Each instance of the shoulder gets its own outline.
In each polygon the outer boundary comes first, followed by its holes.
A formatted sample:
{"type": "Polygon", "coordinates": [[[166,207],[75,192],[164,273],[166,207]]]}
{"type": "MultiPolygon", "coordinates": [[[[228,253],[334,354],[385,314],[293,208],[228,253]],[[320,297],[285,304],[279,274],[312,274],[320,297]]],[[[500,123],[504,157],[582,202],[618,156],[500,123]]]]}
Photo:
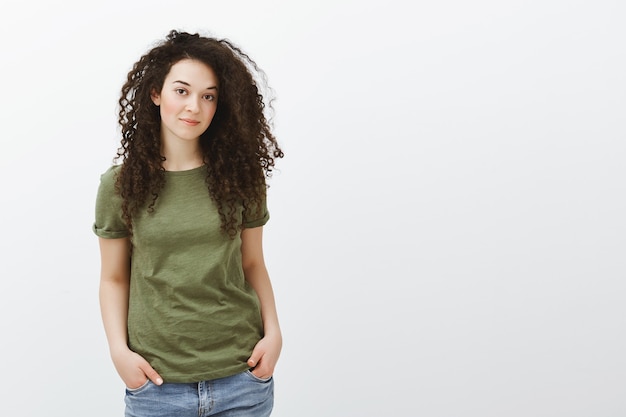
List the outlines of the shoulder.
{"type": "Polygon", "coordinates": [[[102,173],[100,177],[101,185],[106,186],[114,186],[117,176],[121,170],[121,165],[111,165],[106,171],[102,173]]]}
{"type": "Polygon", "coordinates": [[[94,232],[99,236],[105,238],[119,238],[128,236],[127,228],[124,221],[121,216],[122,212],[121,210],[122,202],[121,196],[116,192],[115,188],[116,176],[120,169],[120,166],[110,166],[100,177],[100,183],[97,194],[95,209],[95,221],[93,227],[94,232]]]}
{"type": "Polygon", "coordinates": [[[99,184],[100,193],[109,194],[114,193],[116,179],[121,169],[121,165],[112,165],[104,172],[100,176],[100,186],[99,184]]]}
{"type": "Polygon", "coordinates": [[[121,165],[111,165],[105,172],[101,174],[101,181],[114,182],[121,169],[121,165]]]}

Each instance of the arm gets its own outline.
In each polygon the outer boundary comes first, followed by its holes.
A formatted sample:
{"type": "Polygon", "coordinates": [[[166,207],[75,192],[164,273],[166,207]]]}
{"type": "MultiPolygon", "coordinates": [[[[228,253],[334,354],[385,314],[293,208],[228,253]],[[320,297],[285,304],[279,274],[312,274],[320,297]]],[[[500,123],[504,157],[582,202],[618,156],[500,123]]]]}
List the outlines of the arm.
{"type": "Polygon", "coordinates": [[[148,378],[158,385],[162,384],[162,380],[156,371],[139,355],[129,349],[127,339],[127,328],[128,306],[130,275],[130,243],[128,238],[114,239],[99,238],[101,258],[101,275],[99,295],[102,318],[112,360],[118,373],[128,388],[140,387],[148,378]]]}
{"type": "Polygon", "coordinates": [[[264,329],[264,337],[257,343],[248,362],[249,366],[254,367],[254,374],[261,378],[267,378],[273,375],[275,366],[278,360],[282,346],[282,339],[272,286],[264,260],[262,245],[262,227],[245,229],[241,232],[242,246],[242,265],[246,281],[252,286],[259,298],[264,329]]]}

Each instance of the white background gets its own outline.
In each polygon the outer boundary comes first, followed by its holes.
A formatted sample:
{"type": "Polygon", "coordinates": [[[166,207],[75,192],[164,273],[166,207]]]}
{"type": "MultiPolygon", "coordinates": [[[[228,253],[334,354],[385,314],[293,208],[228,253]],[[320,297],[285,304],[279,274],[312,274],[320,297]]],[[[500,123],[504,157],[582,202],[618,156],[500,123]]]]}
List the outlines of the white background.
{"type": "Polygon", "coordinates": [[[626,135],[626,5],[622,0],[410,1],[175,1],[36,2],[5,0],[0,8],[1,97],[0,232],[0,416],[122,416],[124,390],[109,359],[98,308],[99,252],[91,227],[96,189],[117,148],[116,101],[127,71],[143,52],[174,28],[226,37],[243,47],[266,72],[276,95],[275,129],[286,155],[272,181],[268,197],[272,218],[265,231],[267,261],[274,284],[286,344],[276,372],[276,416],[536,417],[626,417],[626,222],[626,135]]]}

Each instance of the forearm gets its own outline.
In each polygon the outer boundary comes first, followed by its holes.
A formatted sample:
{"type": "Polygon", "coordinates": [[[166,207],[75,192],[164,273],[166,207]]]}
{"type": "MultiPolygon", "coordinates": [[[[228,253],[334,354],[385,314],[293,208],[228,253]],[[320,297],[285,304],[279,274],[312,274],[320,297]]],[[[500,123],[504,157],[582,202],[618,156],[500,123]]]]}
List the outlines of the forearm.
{"type": "Polygon", "coordinates": [[[261,312],[264,328],[265,335],[272,334],[280,335],[280,329],[274,293],[267,269],[262,264],[251,266],[244,270],[246,280],[250,284],[257,294],[261,308],[261,312]]]}
{"type": "Polygon", "coordinates": [[[163,380],[159,375],[144,358],[129,349],[128,344],[128,329],[127,325],[130,282],[130,242],[128,238],[112,239],[99,238],[101,253],[101,274],[99,294],[101,314],[112,360],[117,371],[128,388],[140,387],[148,378],[158,385],[162,384],[163,380]]]}
{"type": "Polygon", "coordinates": [[[100,284],[100,289],[99,293],[101,313],[106,336],[112,354],[117,350],[127,348],[127,328],[128,306],[129,284],[121,280],[102,280],[100,284]]]}
{"type": "Polygon", "coordinates": [[[272,376],[282,348],[282,338],[272,286],[266,269],[263,262],[259,262],[244,269],[246,279],[256,292],[259,300],[264,330],[263,338],[257,343],[247,363],[253,369],[253,373],[258,377],[263,378],[267,378],[272,376]]]}

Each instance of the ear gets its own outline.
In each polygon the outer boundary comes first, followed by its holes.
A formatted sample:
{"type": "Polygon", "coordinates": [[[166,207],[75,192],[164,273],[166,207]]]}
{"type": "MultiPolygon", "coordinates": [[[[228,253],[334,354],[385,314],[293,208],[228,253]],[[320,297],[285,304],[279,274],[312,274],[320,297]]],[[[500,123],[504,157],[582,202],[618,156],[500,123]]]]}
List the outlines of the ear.
{"type": "Polygon", "coordinates": [[[154,89],[152,89],[151,94],[151,98],[153,102],[156,106],[159,106],[160,104],[160,94],[154,89]]]}

